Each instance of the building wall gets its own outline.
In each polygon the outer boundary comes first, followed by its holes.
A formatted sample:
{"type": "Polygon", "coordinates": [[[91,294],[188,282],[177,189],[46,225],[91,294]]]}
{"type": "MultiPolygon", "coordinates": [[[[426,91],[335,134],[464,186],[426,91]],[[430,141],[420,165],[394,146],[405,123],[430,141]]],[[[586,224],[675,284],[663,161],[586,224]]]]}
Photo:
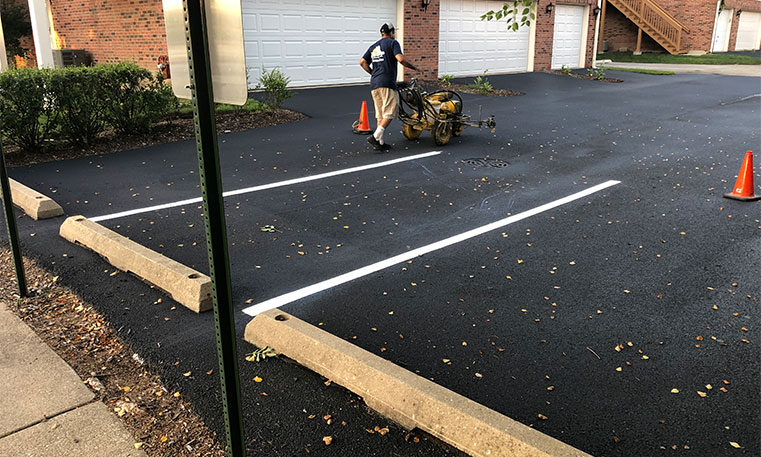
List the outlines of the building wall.
{"type": "MultiPolygon", "coordinates": [[[[558,0],[538,0],[536,15],[536,34],[534,60],[534,71],[549,71],[551,67],[554,31],[554,9],[549,16],[546,12],[547,5],[551,3],[556,4],[558,0]]],[[[566,4],[589,5],[589,17],[587,35],[587,41],[585,45],[586,53],[585,66],[590,68],[593,55],[594,43],[594,38],[596,19],[593,10],[597,3],[596,0],[564,0],[560,3],[566,4]]]]}
{"type": "Polygon", "coordinates": [[[734,10],[731,24],[729,44],[728,47],[729,50],[734,50],[736,45],[739,19],[736,15],[738,10],[749,11],[761,11],[761,1],[757,0],[725,0],[725,8],[734,10]]]}
{"type": "MultiPolygon", "coordinates": [[[[687,28],[691,32],[682,34],[682,48],[688,51],[709,51],[714,27],[717,2],[713,0],[656,0],[659,5],[687,28]]],[[[611,51],[616,51],[620,48],[635,49],[637,37],[637,26],[616,9],[612,4],[608,2],[602,39],[607,41],[611,51]]],[[[642,51],[665,51],[662,47],[645,33],[643,36],[642,51]]]]}
{"type": "Polygon", "coordinates": [[[424,12],[422,6],[422,0],[403,0],[404,21],[403,26],[403,53],[412,63],[423,71],[422,75],[405,69],[405,78],[414,77],[432,80],[438,79],[439,31],[440,9],[440,0],[432,0],[424,12]]]}
{"type": "Polygon", "coordinates": [[[58,49],[84,49],[90,53],[95,63],[108,63],[126,61],[133,61],[139,65],[152,71],[156,72],[158,58],[167,54],[162,0],[137,0],[125,1],[103,0],[53,0],[51,4],[54,27],[52,33],[58,49]]]}

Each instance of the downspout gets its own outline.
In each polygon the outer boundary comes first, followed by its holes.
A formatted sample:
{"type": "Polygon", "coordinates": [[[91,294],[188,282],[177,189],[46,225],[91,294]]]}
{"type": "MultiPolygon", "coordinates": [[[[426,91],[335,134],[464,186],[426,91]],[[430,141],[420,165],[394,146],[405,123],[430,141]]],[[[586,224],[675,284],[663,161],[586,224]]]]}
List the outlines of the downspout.
{"type": "Polygon", "coordinates": [[[54,68],[50,23],[47,0],[28,0],[30,19],[32,27],[38,68],[54,68]]]}
{"type": "MultiPolygon", "coordinates": [[[[597,68],[597,57],[596,59],[597,54],[599,37],[599,33],[601,16],[601,12],[596,15],[596,19],[594,39],[594,43],[592,59],[591,68],[597,68]]],[[[597,0],[597,8],[600,8],[600,12],[603,0],[597,0]]]]}
{"type": "MultiPolygon", "coordinates": [[[[713,53],[715,44],[718,22],[721,11],[722,0],[718,0],[716,10],[713,31],[711,41],[709,48],[709,53],[713,53]]],[[[729,30],[726,32],[729,33],[729,30]]]]}
{"type": "Polygon", "coordinates": [[[4,38],[2,23],[2,19],[0,16],[0,72],[5,72],[8,68],[8,60],[7,58],[4,38]]]}

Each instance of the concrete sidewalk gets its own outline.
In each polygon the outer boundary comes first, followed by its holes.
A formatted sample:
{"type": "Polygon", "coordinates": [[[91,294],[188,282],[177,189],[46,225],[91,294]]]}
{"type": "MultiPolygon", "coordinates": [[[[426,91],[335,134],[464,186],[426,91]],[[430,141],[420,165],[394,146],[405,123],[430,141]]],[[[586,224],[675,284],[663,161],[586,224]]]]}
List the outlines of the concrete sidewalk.
{"type": "Polygon", "coordinates": [[[656,70],[669,71],[679,74],[711,74],[740,76],[761,77],[761,65],[716,65],[694,64],[669,64],[647,63],[621,62],[613,62],[603,63],[603,61],[598,61],[597,66],[613,69],[618,68],[626,68],[656,70]]]}
{"type": "Polygon", "coordinates": [[[51,457],[84,456],[147,457],[144,452],[135,448],[135,440],[103,403],[94,399],[94,394],[83,383],[77,374],[22,321],[7,308],[5,304],[0,303],[0,375],[3,383],[0,398],[0,457],[51,457]]]}

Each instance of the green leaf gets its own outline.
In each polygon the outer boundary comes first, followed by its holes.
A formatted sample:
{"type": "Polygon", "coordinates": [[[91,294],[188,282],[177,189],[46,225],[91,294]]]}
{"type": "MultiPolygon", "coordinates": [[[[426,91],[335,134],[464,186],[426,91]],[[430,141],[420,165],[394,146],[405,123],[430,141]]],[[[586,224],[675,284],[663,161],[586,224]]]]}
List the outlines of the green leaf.
{"type": "Polygon", "coordinates": [[[517,23],[513,23],[512,27],[513,31],[517,31],[519,28],[519,24],[516,22],[517,23]]]}

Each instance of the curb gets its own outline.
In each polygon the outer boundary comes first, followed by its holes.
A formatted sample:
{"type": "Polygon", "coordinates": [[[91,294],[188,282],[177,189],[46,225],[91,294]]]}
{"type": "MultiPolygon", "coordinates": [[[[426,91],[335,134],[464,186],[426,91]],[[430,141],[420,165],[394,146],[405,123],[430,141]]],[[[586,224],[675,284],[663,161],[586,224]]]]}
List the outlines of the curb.
{"type": "Polygon", "coordinates": [[[51,218],[60,216],[64,214],[63,208],[50,198],[12,179],[9,179],[13,204],[21,208],[24,212],[35,220],[51,218]]]}
{"type": "Polygon", "coordinates": [[[60,228],[60,236],[73,243],[84,246],[102,256],[112,265],[120,270],[130,272],[166,292],[177,302],[197,313],[203,312],[212,308],[211,281],[209,277],[158,253],[81,216],[73,216],[66,219],[60,228]]]}
{"type": "Polygon", "coordinates": [[[483,406],[398,366],[386,360],[277,309],[257,315],[245,328],[245,340],[259,347],[268,346],[323,376],[361,396],[368,406],[408,429],[419,428],[474,457],[573,457],[590,457],[585,453],[483,406]]]}

